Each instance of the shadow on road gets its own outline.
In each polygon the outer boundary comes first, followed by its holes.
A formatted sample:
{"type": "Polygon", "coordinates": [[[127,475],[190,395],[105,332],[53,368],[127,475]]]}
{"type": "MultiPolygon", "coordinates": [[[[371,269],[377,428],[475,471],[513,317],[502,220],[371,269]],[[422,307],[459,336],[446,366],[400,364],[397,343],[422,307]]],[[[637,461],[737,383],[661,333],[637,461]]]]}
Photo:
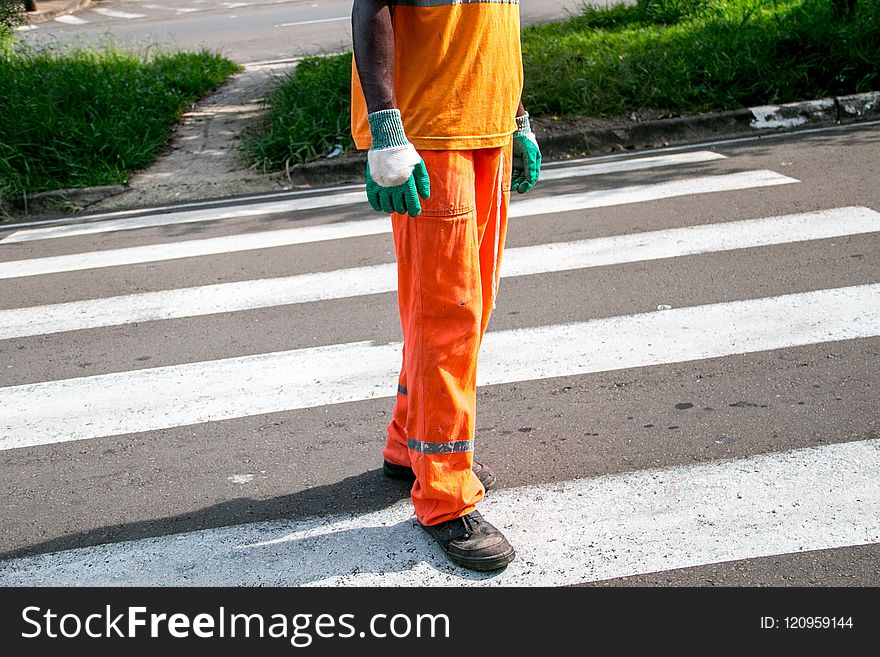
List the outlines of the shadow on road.
{"type": "Polygon", "coordinates": [[[378,468],[328,485],[312,488],[288,495],[262,500],[239,498],[179,515],[95,528],[83,533],[63,536],[0,554],[0,560],[98,545],[271,520],[294,519],[336,515],[342,513],[359,514],[380,511],[407,497],[409,493],[409,483],[387,479],[378,468]]]}

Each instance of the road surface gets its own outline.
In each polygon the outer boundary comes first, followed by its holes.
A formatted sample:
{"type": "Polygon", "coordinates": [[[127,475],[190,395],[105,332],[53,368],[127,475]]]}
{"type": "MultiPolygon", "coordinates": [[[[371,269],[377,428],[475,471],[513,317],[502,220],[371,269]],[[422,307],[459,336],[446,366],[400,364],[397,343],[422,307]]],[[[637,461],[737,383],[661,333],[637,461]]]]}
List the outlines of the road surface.
{"type": "Polygon", "coordinates": [[[549,164],[535,190],[514,200],[500,293],[481,359],[476,456],[496,469],[501,486],[482,503],[484,515],[505,531],[519,555],[502,574],[477,576],[453,567],[413,522],[406,487],[382,478],[380,453],[395,391],[400,351],[391,238],[387,219],[370,211],[357,186],[0,229],[0,456],[6,489],[0,513],[0,584],[423,585],[879,585],[880,579],[880,260],[880,134],[877,123],[549,164]]]}

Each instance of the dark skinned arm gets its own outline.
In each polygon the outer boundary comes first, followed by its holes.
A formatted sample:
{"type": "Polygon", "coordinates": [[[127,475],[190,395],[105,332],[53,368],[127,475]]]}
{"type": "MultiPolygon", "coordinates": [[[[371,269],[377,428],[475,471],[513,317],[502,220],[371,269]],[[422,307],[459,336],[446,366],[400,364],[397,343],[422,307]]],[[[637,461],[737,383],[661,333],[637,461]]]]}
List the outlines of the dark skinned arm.
{"type": "Polygon", "coordinates": [[[357,69],[367,108],[370,113],[397,107],[394,91],[394,62],[395,50],[389,0],[354,0],[352,12],[352,29],[353,47],[357,69]]]}

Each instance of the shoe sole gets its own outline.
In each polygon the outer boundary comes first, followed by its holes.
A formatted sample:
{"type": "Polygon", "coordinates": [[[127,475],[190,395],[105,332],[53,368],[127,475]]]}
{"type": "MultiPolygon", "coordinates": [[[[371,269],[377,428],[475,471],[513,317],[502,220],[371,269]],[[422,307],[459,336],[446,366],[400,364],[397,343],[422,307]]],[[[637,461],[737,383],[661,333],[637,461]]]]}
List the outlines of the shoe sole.
{"type": "Polygon", "coordinates": [[[470,570],[483,572],[501,570],[514,560],[515,556],[515,551],[512,547],[508,553],[481,560],[472,560],[464,559],[448,553],[445,553],[452,562],[460,566],[470,570]]]}
{"type": "MultiPolygon", "coordinates": [[[[416,478],[411,468],[391,463],[387,461],[383,463],[383,472],[385,476],[391,479],[414,482],[416,478]]],[[[485,481],[481,480],[485,490],[488,491],[494,488],[498,477],[493,474],[485,481]]]]}

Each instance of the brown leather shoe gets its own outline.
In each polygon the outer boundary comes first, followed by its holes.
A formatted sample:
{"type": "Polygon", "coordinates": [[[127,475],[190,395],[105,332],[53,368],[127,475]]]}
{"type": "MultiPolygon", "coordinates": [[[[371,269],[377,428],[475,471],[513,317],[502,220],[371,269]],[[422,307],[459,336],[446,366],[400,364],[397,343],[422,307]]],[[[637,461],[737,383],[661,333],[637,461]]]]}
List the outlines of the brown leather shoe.
{"type": "MultiPolygon", "coordinates": [[[[412,482],[416,478],[412,469],[408,466],[404,466],[391,463],[386,460],[383,464],[383,472],[388,478],[406,480],[412,482]]],[[[496,477],[493,472],[488,466],[474,461],[472,467],[473,471],[477,476],[487,492],[496,486],[496,477]]]]}
{"type": "Polygon", "coordinates": [[[451,561],[465,568],[478,571],[494,571],[505,567],[515,558],[515,551],[501,532],[483,519],[479,511],[475,510],[470,514],[432,526],[421,525],[424,530],[436,540],[451,561]]]}

